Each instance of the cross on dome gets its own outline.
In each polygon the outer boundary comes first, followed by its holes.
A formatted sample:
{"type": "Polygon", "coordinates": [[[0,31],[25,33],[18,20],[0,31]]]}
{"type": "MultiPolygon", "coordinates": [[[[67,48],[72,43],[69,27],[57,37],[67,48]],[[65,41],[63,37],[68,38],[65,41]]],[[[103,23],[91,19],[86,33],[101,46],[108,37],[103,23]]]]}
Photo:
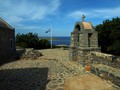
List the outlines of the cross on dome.
{"type": "Polygon", "coordinates": [[[85,15],[82,15],[82,22],[84,22],[85,15]]]}

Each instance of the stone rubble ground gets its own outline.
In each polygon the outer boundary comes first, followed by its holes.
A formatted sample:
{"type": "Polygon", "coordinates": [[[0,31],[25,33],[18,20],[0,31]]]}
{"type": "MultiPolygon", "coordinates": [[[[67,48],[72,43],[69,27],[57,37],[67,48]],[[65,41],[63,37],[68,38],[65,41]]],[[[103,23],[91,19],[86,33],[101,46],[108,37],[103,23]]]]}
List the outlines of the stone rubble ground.
{"type": "Polygon", "coordinates": [[[70,62],[68,58],[68,50],[54,49],[53,50],[49,49],[44,49],[46,50],[39,50],[39,52],[42,52],[43,56],[38,58],[39,59],[33,60],[20,60],[16,61],[0,66],[0,90],[64,90],[64,82],[65,78],[77,75],[79,74],[79,75],[83,74],[84,69],[81,65],[74,62],[70,62]]]}

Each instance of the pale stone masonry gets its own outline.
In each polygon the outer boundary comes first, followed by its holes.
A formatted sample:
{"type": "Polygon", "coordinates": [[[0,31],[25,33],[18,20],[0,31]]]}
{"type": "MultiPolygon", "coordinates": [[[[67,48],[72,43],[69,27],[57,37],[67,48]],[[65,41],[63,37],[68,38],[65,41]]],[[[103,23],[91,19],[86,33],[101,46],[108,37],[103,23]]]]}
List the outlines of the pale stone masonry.
{"type": "Polygon", "coordinates": [[[7,22],[0,18],[0,59],[2,60],[11,58],[15,53],[16,49],[15,51],[15,29],[7,23],[7,22]]]}
{"type": "Polygon", "coordinates": [[[71,32],[71,36],[70,51],[70,60],[74,60],[78,58],[78,56],[85,55],[90,53],[90,51],[100,51],[100,48],[98,46],[98,35],[97,30],[96,32],[91,22],[85,22],[84,20],[85,16],[83,14],[82,21],[83,22],[77,22],[75,23],[73,32],[71,32]]]}

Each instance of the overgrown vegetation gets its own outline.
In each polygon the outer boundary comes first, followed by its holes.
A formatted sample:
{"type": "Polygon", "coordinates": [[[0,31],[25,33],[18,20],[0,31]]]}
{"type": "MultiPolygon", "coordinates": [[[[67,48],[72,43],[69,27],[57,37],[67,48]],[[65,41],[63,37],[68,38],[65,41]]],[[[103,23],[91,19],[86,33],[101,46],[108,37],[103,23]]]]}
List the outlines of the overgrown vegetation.
{"type": "Polygon", "coordinates": [[[114,18],[111,20],[107,20],[103,21],[103,23],[96,26],[96,30],[98,31],[99,45],[100,47],[101,45],[101,51],[105,53],[109,53],[113,54],[120,55],[120,18],[116,17],[118,18],[114,18]]]}
{"type": "Polygon", "coordinates": [[[38,35],[39,34],[34,33],[36,34],[30,32],[26,34],[22,34],[18,33],[16,36],[16,46],[22,47],[25,48],[29,48],[40,49],[44,49],[52,47],[51,46],[49,41],[45,39],[41,39],[38,35]]]}

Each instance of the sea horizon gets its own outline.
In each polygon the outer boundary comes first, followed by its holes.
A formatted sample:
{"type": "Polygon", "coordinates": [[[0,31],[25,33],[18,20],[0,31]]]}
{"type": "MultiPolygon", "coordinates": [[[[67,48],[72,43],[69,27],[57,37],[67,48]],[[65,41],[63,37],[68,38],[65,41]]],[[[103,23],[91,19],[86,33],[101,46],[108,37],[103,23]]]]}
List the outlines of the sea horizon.
{"type": "MultiPolygon", "coordinates": [[[[53,36],[52,39],[52,44],[57,45],[65,45],[69,46],[70,44],[70,36],[53,36]]],[[[51,44],[51,37],[47,36],[45,36],[41,38],[47,38],[51,44]]]]}

